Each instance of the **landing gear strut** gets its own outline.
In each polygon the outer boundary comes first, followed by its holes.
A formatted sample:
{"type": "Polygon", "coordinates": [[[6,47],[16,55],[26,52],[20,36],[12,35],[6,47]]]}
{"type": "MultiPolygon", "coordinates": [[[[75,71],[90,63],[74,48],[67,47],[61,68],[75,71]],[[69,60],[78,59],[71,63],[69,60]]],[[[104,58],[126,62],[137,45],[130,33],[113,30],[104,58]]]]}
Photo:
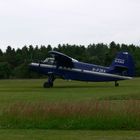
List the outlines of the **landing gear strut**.
{"type": "Polygon", "coordinates": [[[45,88],[49,88],[53,87],[53,82],[55,79],[54,75],[49,75],[48,80],[48,81],[44,83],[43,87],[45,88]]]}
{"type": "Polygon", "coordinates": [[[118,87],[119,85],[119,84],[116,80],[115,82],[115,87],[118,87]]]}

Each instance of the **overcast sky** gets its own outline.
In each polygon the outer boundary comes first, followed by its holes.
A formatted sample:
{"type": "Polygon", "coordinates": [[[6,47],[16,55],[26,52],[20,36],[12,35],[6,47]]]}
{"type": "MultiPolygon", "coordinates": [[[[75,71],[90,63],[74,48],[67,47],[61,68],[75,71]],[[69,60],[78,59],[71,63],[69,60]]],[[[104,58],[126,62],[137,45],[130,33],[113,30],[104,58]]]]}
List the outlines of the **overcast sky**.
{"type": "Polygon", "coordinates": [[[50,44],[57,47],[57,44],[69,43],[70,44],[80,44],[87,45],[91,43],[101,43],[99,42],[108,43],[114,41],[118,43],[123,43],[140,45],[140,0],[22,0],[0,0],[0,48],[4,50],[9,45],[16,48],[18,47],[22,47],[26,44],[27,45],[33,44],[34,45],[45,45],[50,44]]]}

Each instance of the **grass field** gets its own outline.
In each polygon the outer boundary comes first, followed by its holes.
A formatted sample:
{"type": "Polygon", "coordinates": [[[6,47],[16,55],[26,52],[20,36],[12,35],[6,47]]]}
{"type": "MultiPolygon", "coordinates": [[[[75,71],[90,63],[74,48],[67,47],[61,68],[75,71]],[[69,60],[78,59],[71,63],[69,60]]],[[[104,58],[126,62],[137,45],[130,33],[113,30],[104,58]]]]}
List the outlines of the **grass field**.
{"type": "Polygon", "coordinates": [[[120,87],[114,87],[114,83],[90,83],[84,82],[70,81],[72,82],[61,80],[56,80],[54,86],[54,88],[46,89],[42,88],[42,86],[45,81],[46,80],[0,80],[0,105],[1,107],[6,105],[6,106],[12,103],[19,102],[36,102],[40,101],[51,102],[70,102],[85,101],[96,100],[94,99],[102,100],[106,99],[107,100],[117,100],[134,99],[139,100],[140,98],[140,78],[136,78],[136,79],[128,81],[121,81],[120,83],[120,87]]]}
{"type": "Polygon", "coordinates": [[[9,129],[7,130],[4,129],[0,130],[0,139],[3,140],[67,140],[65,139],[72,140],[113,140],[139,140],[140,138],[140,132],[138,131],[86,131],[88,130],[84,131],[76,130],[78,131],[66,130],[30,130],[24,129],[20,130],[14,129],[16,130],[9,129]]]}
{"type": "Polygon", "coordinates": [[[136,78],[129,81],[121,81],[119,87],[114,87],[114,83],[92,83],[72,81],[56,80],[53,88],[48,89],[44,89],[42,86],[46,79],[22,80],[0,80],[0,136],[0,140],[8,133],[11,138],[16,138],[21,137],[21,139],[37,138],[42,139],[46,136],[51,139],[55,139],[59,135],[61,139],[69,137],[69,139],[79,139],[85,138],[81,135],[84,132],[86,139],[97,138],[112,139],[116,135],[116,139],[136,139],[140,138],[139,134],[140,126],[140,78],[136,78]],[[94,131],[88,131],[86,130],[139,130],[137,131],[119,131],[115,134],[115,131],[102,131],[98,132],[94,131]],[[49,131],[41,130],[26,130],[27,128],[34,129],[60,129],[64,131],[48,130],[49,131]],[[81,129],[86,131],[72,131],[74,129],[81,129]],[[65,131],[62,129],[70,129],[71,131],[65,131]],[[11,128],[17,129],[12,131],[11,128]],[[51,138],[51,135],[53,132],[54,134],[51,138]],[[62,137],[58,134],[62,133],[62,137]],[[19,135],[15,135],[16,132],[19,135]],[[28,134],[31,132],[32,135],[28,134]],[[38,134],[35,132],[38,131],[38,134]]]}

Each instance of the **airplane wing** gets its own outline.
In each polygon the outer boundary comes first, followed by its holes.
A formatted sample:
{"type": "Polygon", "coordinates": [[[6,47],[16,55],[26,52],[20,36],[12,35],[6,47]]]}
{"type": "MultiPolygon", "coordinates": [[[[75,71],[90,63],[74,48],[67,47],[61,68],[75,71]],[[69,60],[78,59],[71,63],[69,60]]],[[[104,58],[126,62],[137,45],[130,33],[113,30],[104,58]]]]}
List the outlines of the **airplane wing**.
{"type": "Polygon", "coordinates": [[[73,62],[76,61],[78,61],[62,53],[55,51],[49,51],[49,54],[55,58],[55,60],[57,67],[62,66],[63,67],[72,68],[73,66],[73,62]]]}

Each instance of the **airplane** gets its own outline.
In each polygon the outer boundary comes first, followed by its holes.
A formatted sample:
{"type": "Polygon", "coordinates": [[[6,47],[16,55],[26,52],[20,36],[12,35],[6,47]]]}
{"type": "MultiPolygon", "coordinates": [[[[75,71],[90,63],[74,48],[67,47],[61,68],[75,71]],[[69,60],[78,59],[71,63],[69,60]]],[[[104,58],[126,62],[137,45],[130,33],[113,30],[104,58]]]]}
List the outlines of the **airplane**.
{"type": "Polygon", "coordinates": [[[135,73],[134,62],[132,56],[127,52],[118,52],[117,56],[116,57],[113,61],[111,65],[108,67],[81,62],[64,54],[57,51],[50,51],[48,52],[52,57],[47,58],[39,63],[30,63],[30,69],[39,73],[46,75],[48,75],[48,81],[43,84],[44,88],[49,88],[53,87],[53,84],[54,80],[58,77],[67,80],[76,80],[90,82],[108,82],[112,81],[115,82],[115,87],[119,86],[119,85],[118,81],[123,80],[127,80],[132,79],[135,73]]]}

